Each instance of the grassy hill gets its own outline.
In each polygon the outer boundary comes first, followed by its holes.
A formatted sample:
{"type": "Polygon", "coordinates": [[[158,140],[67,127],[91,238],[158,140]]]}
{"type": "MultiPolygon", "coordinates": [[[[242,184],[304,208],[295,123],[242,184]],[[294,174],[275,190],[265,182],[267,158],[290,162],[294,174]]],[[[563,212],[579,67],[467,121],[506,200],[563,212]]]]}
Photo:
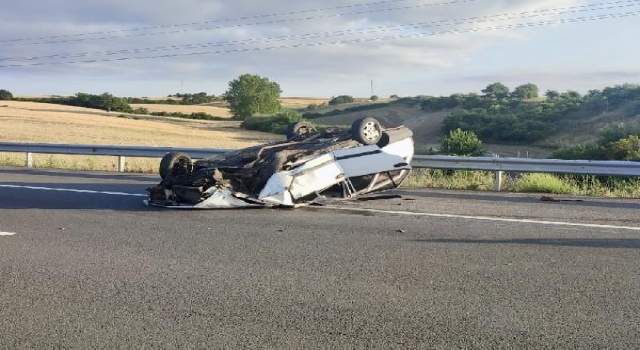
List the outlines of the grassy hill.
{"type": "Polygon", "coordinates": [[[622,123],[632,124],[633,123],[640,123],[640,101],[631,101],[623,104],[619,107],[603,113],[585,118],[559,121],[553,131],[545,138],[535,143],[537,145],[542,145],[556,148],[570,146],[582,143],[595,141],[598,137],[598,131],[608,125],[622,123]]]}
{"type": "MultiPolygon", "coordinates": [[[[620,123],[631,123],[640,122],[640,101],[629,101],[621,104],[615,108],[595,115],[573,113],[558,117],[553,123],[553,127],[537,141],[524,144],[485,142],[484,145],[488,153],[506,157],[548,157],[551,153],[559,148],[573,146],[586,142],[593,142],[598,138],[599,130],[608,125],[620,123]]],[[[448,116],[460,111],[462,107],[433,111],[425,111],[421,106],[414,103],[405,103],[401,101],[397,103],[387,103],[378,108],[362,111],[351,112],[347,110],[337,113],[333,110],[325,112],[333,115],[326,116],[314,116],[312,122],[323,125],[349,125],[358,118],[366,115],[374,117],[387,127],[391,127],[403,124],[411,128],[414,132],[414,138],[419,150],[425,150],[431,147],[436,147],[443,134],[443,123],[448,116]]],[[[352,103],[344,109],[367,105],[368,103],[352,103]]],[[[543,99],[526,101],[533,104],[540,103],[543,99]]]]}

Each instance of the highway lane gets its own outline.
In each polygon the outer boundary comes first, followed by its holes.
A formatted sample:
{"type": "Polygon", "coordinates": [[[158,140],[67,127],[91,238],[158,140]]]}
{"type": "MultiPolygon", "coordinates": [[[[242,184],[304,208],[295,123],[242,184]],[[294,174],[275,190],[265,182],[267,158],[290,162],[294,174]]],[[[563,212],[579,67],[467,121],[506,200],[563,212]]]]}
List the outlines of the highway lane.
{"type": "Polygon", "coordinates": [[[158,180],[155,176],[127,174],[0,168],[0,233],[0,272],[0,348],[88,348],[93,347],[232,348],[239,347],[262,348],[511,348],[634,348],[640,341],[640,281],[640,224],[638,199],[585,199],[580,202],[543,202],[535,195],[413,189],[401,191],[402,198],[351,202],[291,210],[269,209],[218,211],[191,211],[150,208],[141,204],[145,188],[158,180]]]}

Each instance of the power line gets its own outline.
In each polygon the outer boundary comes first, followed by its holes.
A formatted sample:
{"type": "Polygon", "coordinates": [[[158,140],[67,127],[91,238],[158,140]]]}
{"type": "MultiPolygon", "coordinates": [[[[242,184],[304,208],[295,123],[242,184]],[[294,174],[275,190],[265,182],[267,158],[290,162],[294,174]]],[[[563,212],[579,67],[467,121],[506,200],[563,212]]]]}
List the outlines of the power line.
{"type": "Polygon", "coordinates": [[[43,41],[27,43],[22,43],[0,44],[0,47],[10,47],[32,45],[37,45],[74,42],[81,42],[101,40],[118,39],[148,36],[173,34],[196,31],[202,31],[218,29],[243,27],[270,24],[288,23],[312,20],[334,18],[357,15],[413,9],[437,6],[451,5],[455,4],[475,2],[481,0],[451,0],[446,2],[432,3],[417,5],[389,8],[360,11],[298,18],[277,20],[261,22],[245,23],[219,26],[199,28],[193,28],[147,33],[132,34],[113,36],[109,36],[93,38],[82,38],[62,40],[43,41]]]}
{"type": "Polygon", "coordinates": [[[253,19],[300,14],[333,10],[380,5],[385,4],[404,2],[412,0],[386,0],[388,1],[383,1],[363,3],[348,5],[303,10],[288,12],[265,14],[226,19],[222,19],[207,21],[176,24],[171,24],[155,26],[130,28],[126,29],[107,31],[101,31],[62,35],[42,37],[33,37],[13,39],[4,40],[0,40],[0,43],[9,42],[54,39],[94,35],[102,35],[136,31],[150,30],[168,28],[208,24],[224,22],[239,21],[253,19]]]}
{"type": "Polygon", "coordinates": [[[179,57],[192,56],[199,56],[215,54],[240,53],[284,49],[290,49],[319,46],[325,46],[343,44],[363,43],[367,42],[395,40],[411,38],[457,34],[510,29],[516,29],[574,23],[579,23],[636,16],[640,15],[640,11],[631,11],[633,12],[607,14],[595,16],[573,18],[552,20],[536,22],[520,23],[508,25],[478,28],[458,29],[445,31],[416,33],[383,37],[354,39],[329,42],[306,43],[265,47],[211,51],[159,55],[153,56],[125,57],[110,59],[104,59],[84,60],[61,62],[43,62],[28,64],[20,64],[0,65],[0,68],[57,65],[61,65],[85,63],[95,63],[121,61],[179,57]]]}
{"type": "Polygon", "coordinates": [[[330,31],[293,35],[259,38],[254,38],[239,40],[192,44],[163,46],[144,48],[77,53],[59,54],[43,56],[19,57],[10,57],[0,58],[0,61],[29,61],[45,59],[54,59],[77,58],[91,56],[127,54],[135,54],[145,52],[170,51],[223,46],[257,44],[297,39],[305,40],[319,38],[327,38],[337,36],[343,36],[355,34],[369,34],[382,32],[445,26],[451,25],[470,24],[528,18],[553,15],[562,15],[570,13],[590,12],[594,11],[615,9],[640,5],[637,0],[626,0],[613,2],[547,9],[514,13],[507,13],[436,21],[373,27],[363,29],[351,30],[330,31]]]}

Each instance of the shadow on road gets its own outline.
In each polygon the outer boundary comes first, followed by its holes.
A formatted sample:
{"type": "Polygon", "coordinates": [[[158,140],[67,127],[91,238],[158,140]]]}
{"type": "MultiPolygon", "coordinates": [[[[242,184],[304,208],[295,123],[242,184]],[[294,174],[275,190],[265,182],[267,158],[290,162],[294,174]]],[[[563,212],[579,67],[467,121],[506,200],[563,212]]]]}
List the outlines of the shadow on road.
{"type": "Polygon", "coordinates": [[[109,210],[142,211],[148,211],[161,210],[161,208],[147,206],[143,203],[148,185],[144,184],[131,184],[103,183],[99,182],[91,183],[17,183],[13,182],[5,185],[21,187],[0,187],[0,209],[70,209],[79,210],[86,209],[109,210]],[[99,192],[114,192],[112,194],[99,192]]]}
{"type": "Polygon", "coordinates": [[[513,244],[536,245],[545,245],[562,246],[575,247],[598,248],[625,248],[640,249],[640,239],[633,238],[625,239],[604,238],[600,239],[578,238],[526,238],[524,239],[421,239],[415,240],[416,242],[433,243],[445,243],[468,244],[513,244]]]}
{"type": "Polygon", "coordinates": [[[22,168],[0,168],[0,174],[9,174],[19,176],[23,175],[44,176],[59,178],[61,177],[68,178],[98,179],[111,180],[118,180],[137,181],[149,183],[159,182],[159,176],[155,174],[147,174],[119,173],[95,172],[84,172],[55,169],[44,169],[22,168]]]}

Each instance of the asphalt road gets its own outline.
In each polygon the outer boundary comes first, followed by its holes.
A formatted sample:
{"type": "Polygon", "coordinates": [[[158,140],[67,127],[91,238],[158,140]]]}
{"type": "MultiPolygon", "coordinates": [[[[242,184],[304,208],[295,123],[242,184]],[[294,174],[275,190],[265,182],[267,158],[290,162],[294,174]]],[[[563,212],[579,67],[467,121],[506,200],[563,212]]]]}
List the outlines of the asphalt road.
{"type": "Polygon", "coordinates": [[[628,349],[640,347],[640,200],[585,198],[581,201],[541,202],[538,195],[414,189],[400,191],[401,198],[358,201],[295,209],[208,210],[170,210],[143,206],[145,188],[157,182],[156,176],[0,168],[0,348],[39,349],[137,348],[275,348],[551,348],[628,349]]]}

